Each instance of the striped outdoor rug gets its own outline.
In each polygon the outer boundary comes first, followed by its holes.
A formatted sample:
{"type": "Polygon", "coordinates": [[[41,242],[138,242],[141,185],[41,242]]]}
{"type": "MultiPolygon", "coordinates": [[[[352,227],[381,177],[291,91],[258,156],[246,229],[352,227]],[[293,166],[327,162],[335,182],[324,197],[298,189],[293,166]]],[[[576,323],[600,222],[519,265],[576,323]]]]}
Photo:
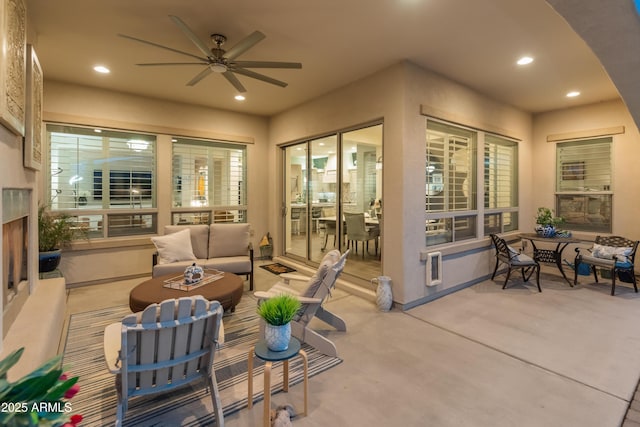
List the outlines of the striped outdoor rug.
{"type": "MultiPolygon", "coordinates": [[[[103,331],[108,324],[119,321],[130,312],[127,305],[71,315],[63,362],[70,374],[79,376],[80,392],[72,399],[73,413],[84,415],[83,426],[95,426],[114,425],[117,402],[114,377],[106,370],[103,353],[103,331]]],[[[247,406],[247,351],[258,338],[258,318],[256,312],[256,302],[252,297],[245,295],[233,314],[224,314],[225,342],[216,355],[214,364],[224,415],[230,414],[247,406]]],[[[215,423],[210,395],[206,392],[201,382],[195,382],[191,385],[169,393],[146,397],[135,398],[129,401],[129,408],[125,415],[124,426],[207,426],[215,423]]],[[[312,347],[305,344],[303,348],[307,352],[309,361],[309,378],[342,362],[342,360],[320,354],[312,347]]],[[[254,401],[262,400],[263,394],[262,386],[263,362],[256,358],[254,362],[254,379],[254,401]]],[[[302,358],[296,357],[290,361],[290,384],[296,384],[302,381],[302,358]]],[[[273,393],[282,388],[282,364],[277,363],[272,372],[273,393]]]]}

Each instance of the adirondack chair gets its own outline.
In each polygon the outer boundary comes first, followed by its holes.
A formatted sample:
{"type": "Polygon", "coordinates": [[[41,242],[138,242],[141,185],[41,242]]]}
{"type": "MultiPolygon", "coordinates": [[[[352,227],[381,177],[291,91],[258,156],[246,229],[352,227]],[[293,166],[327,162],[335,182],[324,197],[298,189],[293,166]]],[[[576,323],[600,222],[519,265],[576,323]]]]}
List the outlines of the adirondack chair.
{"type": "Polygon", "coordinates": [[[152,304],[142,312],[125,316],[121,323],[110,324],[105,330],[104,339],[105,361],[110,372],[117,375],[116,386],[118,393],[118,403],[115,426],[120,426],[127,410],[129,399],[136,396],[165,392],[188,384],[196,380],[202,380],[210,392],[217,426],[224,426],[223,413],[213,366],[214,357],[223,311],[219,302],[215,301],[210,302],[200,296],[166,300],[158,304],[152,304]]]}
{"type": "MultiPolygon", "coordinates": [[[[348,249],[342,256],[338,250],[332,250],[324,256],[317,271],[311,278],[301,275],[286,273],[279,276],[284,280],[276,284],[267,291],[254,292],[259,302],[281,294],[287,294],[295,296],[302,303],[302,308],[291,323],[292,335],[301,341],[312,346],[321,353],[337,358],[337,350],[335,344],[325,337],[309,327],[309,323],[315,317],[330,325],[339,331],[346,331],[346,324],[343,319],[327,310],[322,305],[334,287],[337,280],[344,268],[349,251],[348,249]],[[307,282],[307,287],[303,292],[298,292],[289,285],[290,281],[302,281],[307,282]]],[[[264,323],[261,321],[261,336],[263,333],[264,323]]]]}

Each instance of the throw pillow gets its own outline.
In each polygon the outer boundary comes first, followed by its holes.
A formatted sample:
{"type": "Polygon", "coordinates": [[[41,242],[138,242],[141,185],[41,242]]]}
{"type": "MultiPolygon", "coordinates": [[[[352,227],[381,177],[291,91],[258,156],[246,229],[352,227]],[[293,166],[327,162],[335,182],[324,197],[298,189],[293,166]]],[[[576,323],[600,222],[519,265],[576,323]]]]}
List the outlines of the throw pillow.
{"type": "Polygon", "coordinates": [[[616,247],[594,244],[592,251],[592,255],[595,257],[605,259],[613,259],[614,254],[616,256],[617,262],[624,263],[631,262],[628,258],[632,251],[632,247],[616,247]]]}
{"type": "Polygon", "coordinates": [[[175,233],[162,236],[152,237],[151,239],[156,247],[158,254],[158,264],[166,264],[174,262],[182,261],[197,260],[193,253],[190,235],[190,230],[187,228],[183,230],[175,233]]]}
{"type": "Polygon", "coordinates": [[[509,253],[509,257],[512,258],[516,257],[521,254],[520,253],[520,252],[511,246],[507,245],[507,246],[509,253]]]}
{"type": "Polygon", "coordinates": [[[304,297],[314,297],[317,291],[325,277],[330,268],[339,260],[341,255],[339,250],[335,249],[325,255],[322,260],[316,272],[309,280],[307,288],[304,292],[300,293],[304,297]]]}

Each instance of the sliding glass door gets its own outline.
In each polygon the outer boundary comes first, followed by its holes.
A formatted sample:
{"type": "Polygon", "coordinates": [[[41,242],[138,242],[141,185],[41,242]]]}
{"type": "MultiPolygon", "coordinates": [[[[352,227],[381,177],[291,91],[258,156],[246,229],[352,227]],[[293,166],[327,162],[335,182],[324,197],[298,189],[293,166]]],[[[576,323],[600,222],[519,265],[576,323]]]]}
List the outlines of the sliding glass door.
{"type": "Polygon", "coordinates": [[[341,132],[284,147],[284,198],[283,215],[285,235],[285,255],[313,265],[319,262],[327,251],[336,248],[343,252],[349,247],[353,247],[352,254],[345,270],[359,277],[369,279],[381,274],[382,186],[382,124],[341,132]],[[355,239],[349,241],[344,213],[362,213],[367,236],[351,235],[355,239]]]}

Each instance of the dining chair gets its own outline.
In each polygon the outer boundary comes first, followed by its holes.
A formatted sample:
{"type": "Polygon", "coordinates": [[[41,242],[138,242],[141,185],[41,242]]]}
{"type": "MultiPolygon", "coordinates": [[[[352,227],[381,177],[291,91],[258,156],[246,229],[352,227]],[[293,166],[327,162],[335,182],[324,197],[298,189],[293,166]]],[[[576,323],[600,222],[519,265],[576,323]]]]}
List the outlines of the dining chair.
{"type": "Polygon", "coordinates": [[[506,288],[512,269],[520,269],[523,277],[523,281],[527,282],[533,273],[536,272],[536,282],[539,292],[541,292],[539,277],[540,275],[540,267],[539,263],[527,255],[521,253],[508,245],[504,239],[495,234],[489,234],[496,250],[496,264],[490,280],[493,280],[499,267],[500,263],[506,264],[508,268],[504,284],[502,289],[506,288]]]}
{"type": "Polygon", "coordinates": [[[344,214],[346,226],[346,231],[347,247],[350,247],[350,243],[354,241],[356,254],[358,251],[358,242],[363,242],[363,249],[362,256],[364,259],[365,251],[368,252],[368,244],[370,240],[374,240],[375,244],[375,253],[377,256],[378,250],[378,238],[380,234],[379,226],[366,226],[364,213],[349,213],[345,212],[344,214]]]}

